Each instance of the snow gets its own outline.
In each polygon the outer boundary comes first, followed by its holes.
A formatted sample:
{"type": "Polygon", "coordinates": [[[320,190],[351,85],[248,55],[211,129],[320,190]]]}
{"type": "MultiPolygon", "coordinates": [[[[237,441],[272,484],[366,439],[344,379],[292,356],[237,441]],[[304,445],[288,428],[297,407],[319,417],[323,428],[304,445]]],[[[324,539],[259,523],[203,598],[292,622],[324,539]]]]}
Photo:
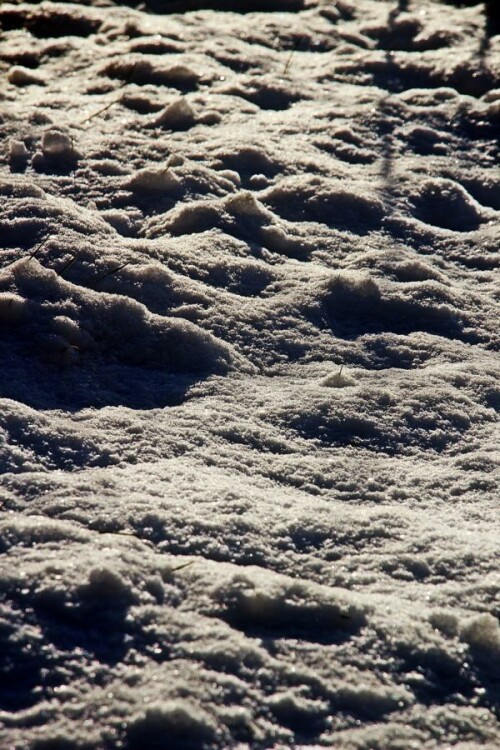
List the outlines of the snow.
{"type": "Polygon", "coordinates": [[[0,746],[11,750],[336,749],[387,750],[497,748],[500,644],[498,555],[499,405],[499,174],[500,38],[493,4],[406,0],[145,1],[87,0],[83,2],[3,3],[0,9],[1,125],[0,176],[0,746]]]}

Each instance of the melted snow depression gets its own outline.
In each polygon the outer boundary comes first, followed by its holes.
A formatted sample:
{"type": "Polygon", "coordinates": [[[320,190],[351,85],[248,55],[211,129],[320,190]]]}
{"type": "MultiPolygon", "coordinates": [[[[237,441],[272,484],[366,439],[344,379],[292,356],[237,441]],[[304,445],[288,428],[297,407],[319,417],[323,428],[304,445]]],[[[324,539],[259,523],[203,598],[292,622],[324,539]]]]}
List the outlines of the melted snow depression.
{"type": "Polygon", "coordinates": [[[0,6],[0,509],[0,747],[9,750],[320,750],[498,749],[500,685],[498,451],[499,436],[500,28],[497,3],[450,0],[87,0],[80,2],[2,2],[0,6]]]}

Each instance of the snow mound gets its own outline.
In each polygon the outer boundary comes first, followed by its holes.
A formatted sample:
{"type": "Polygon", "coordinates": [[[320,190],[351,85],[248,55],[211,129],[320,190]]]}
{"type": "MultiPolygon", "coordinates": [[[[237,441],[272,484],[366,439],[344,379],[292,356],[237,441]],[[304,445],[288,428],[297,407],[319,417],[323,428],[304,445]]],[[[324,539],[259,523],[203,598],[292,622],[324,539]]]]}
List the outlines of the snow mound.
{"type": "Polygon", "coordinates": [[[272,578],[256,571],[253,575],[249,573],[235,576],[231,581],[216,587],[212,595],[223,611],[223,617],[236,626],[246,631],[254,629],[265,632],[298,633],[307,640],[319,638],[334,639],[344,631],[356,631],[366,623],[366,607],[352,601],[344,594],[301,582],[272,578]]]}

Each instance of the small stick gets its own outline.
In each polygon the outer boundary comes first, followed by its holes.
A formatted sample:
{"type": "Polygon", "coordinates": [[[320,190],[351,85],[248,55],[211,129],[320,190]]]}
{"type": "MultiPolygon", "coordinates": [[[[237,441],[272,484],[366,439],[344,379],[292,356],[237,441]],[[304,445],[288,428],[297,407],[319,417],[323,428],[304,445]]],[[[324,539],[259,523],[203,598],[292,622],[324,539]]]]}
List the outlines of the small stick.
{"type": "Polygon", "coordinates": [[[126,262],[121,265],[111,270],[106,272],[103,274],[92,280],[91,279],[91,283],[96,284],[98,283],[109,276],[115,274],[126,266],[129,265],[129,262],[126,262]]]}

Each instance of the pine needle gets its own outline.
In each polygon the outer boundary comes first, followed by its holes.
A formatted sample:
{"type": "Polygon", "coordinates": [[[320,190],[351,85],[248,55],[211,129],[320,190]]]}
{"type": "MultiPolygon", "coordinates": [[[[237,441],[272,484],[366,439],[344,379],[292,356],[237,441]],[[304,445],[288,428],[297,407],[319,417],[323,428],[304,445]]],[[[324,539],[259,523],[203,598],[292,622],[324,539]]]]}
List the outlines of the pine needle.
{"type": "Polygon", "coordinates": [[[91,283],[95,285],[104,279],[116,273],[121,270],[128,265],[129,265],[129,262],[125,262],[119,266],[106,272],[99,276],[91,280],[90,284],[91,283]]]}
{"type": "Polygon", "coordinates": [[[50,233],[49,236],[48,234],[28,257],[28,261],[34,258],[46,244],[51,237],[52,236],[50,233]]]}
{"type": "MultiPolygon", "coordinates": [[[[35,247],[35,248],[29,255],[27,259],[29,261],[35,257],[46,244],[52,235],[49,234],[41,241],[39,245],[35,247]]],[[[2,270],[14,264],[19,259],[15,259],[1,267],[1,271],[2,270]]]]}
{"type": "Polygon", "coordinates": [[[294,48],[290,53],[283,71],[283,75],[285,75],[287,72],[289,68],[294,55],[296,51],[296,48],[294,48]]]}
{"type": "MultiPolygon", "coordinates": [[[[123,97],[121,95],[113,100],[97,111],[82,120],[80,123],[82,125],[90,121],[101,114],[108,110],[113,106],[121,101],[123,97]]],[[[118,88],[118,90],[122,89],[131,82],[134,73],[137,66],[137,62],[132,65],[132,66],[126,79],[122,82],[118,88]]]]}
{"type": "Polygon", "coordinates": [[[75,262],[76,260],[76,256],[72,256],[70,261],[67,262],[59,272],[58,270],[58,275],[62,277],[63,273],[69,269],[75,262]]]}
{"type": "Polygon", "coordinates": [[[116,99],[110,102],[106,105],[100,109],[89,116],[82,120],[80,124],[85,124],[106,111],[111,108],[115,104],[120,102],[122,98],[122,95],[116,99]]]}
{"type": "Polygon", "coordinates": [[[195,560],[192,560],[188,562],[175,567],[170,569],[170,572],[175,572],[186,568],[194,564],[195,560]]]}

